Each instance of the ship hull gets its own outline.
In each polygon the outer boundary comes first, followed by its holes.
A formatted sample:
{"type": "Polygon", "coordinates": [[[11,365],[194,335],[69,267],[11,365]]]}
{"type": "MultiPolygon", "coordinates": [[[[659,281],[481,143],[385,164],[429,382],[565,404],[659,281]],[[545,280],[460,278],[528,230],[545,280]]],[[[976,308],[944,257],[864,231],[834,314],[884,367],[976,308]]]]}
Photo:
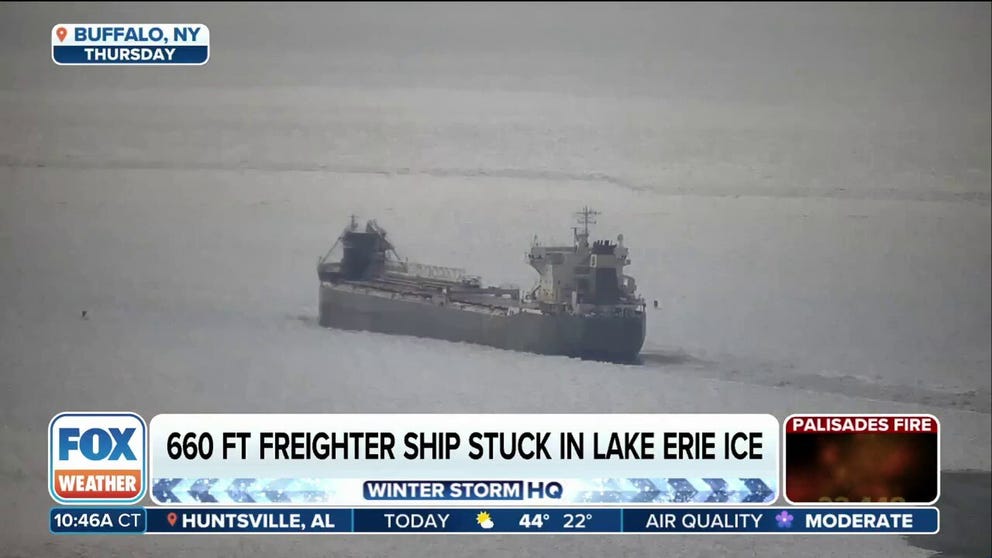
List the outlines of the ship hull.
{"type": "Polygon", "coordinates": [[[463,305],[444,305],[424,299],[416,299],[326,282],[321,284],[319,296],[319,324],[326,327],[422,337],[477,344],[518,351],[620,362],[635,362],[645,339],[645,317],[643,313],[627,316],[581,316],[569,314],[552,315],[525,311],[511,314],[463,305]]]}

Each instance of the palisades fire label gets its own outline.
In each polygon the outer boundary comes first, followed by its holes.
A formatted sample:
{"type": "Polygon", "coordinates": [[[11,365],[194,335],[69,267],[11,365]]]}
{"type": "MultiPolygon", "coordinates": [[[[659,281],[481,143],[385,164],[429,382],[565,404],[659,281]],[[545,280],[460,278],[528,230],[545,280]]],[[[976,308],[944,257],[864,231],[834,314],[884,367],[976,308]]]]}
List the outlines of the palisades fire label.
{"type": "Polygon", "coordinates": [[[59,503],[135,503],[143,498],[146,488],[145,476],[146,466],[146,426],[144,420],[136,414],[128,412],[64,412],[55,416],[49,424],[49,489],[53,498],[59,503]]]}
{"type": "Polygon", "coordinates": [[[861,504],[932,504],[939,498],[939,420],[930,414],[870,415],[827,415],[805,414],[789,416],[784,422],[785,497],[790,502],[842,505],[861,504]]]}
{"type": "Polygon", "coordinates": [[[57,65],[98,65],[203,65],[209,60],[210,32],[205,24],[128,24],[62,23],[54,25],[51,31],[52,59],[57,65]]]}

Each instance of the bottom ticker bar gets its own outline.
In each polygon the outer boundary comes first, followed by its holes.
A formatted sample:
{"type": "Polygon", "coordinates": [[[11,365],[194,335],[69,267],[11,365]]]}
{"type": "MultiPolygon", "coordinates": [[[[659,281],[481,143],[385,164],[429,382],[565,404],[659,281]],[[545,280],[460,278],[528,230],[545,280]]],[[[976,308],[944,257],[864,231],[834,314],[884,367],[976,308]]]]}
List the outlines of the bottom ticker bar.
{"type": "Polygon", "coordinates": [[[50,511],[50,531],[55,534],[142,534],[244,533],[320,534],[484,533],[590,533],[809,534],[821,533],[872,534],[933,534],[939,532],[939,513],[937,508],[821,508],[792,507],[770,508],[610,508],[389,508],[161,508],[115,507],[98,508],[56,507],[50,511]]]}

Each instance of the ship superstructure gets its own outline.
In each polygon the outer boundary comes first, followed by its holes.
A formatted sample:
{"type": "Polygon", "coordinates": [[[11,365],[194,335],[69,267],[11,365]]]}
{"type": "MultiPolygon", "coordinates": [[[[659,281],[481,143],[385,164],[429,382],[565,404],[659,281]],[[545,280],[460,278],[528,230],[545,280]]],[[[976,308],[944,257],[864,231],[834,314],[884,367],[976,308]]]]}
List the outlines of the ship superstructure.
{"type": "Polygon", "coordinates": [[[531,292],[528,298],[537,301],[543,309],[551,311],[565,311],[580,315],[599,313],[635,313],[644,311],[644,301],[636,295],[636,281],[623,273],[624,266],[629,265],[628,249],[623,244],[623,236],[619,234],[616,244],[605,239],[589,243],[589,225],[595,223],[594,218],[599,213],[586,207],[578,215],[581,227],[573,227],[573,244],[569,246],[543,246],[535,239],[528,256],[528,262],[539,274],[538,284],[531,292]]]}

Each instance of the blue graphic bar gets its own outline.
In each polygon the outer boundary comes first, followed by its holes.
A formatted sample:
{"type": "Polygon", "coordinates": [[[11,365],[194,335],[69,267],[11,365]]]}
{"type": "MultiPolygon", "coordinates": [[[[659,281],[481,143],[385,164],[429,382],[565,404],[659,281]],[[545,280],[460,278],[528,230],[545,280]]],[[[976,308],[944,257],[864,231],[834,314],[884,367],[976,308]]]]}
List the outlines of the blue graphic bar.
{"type": "Polygon", "coordinates": [[[146,531],[146,509],[139,507],[55,507],[50,510],[50,532],[54,534],[140,534],[146,531]]]}
{"type": "Polygon", "coordinates": [[[209,57],[209,47],[205,45],[190,46],[148,45],[137,46],[115,45],[103,46],[83,45],[61,46],[52,46],[52,59],[59,64],[88,64],[101,65],[105,64],[132,65],[140,64],[179,65],[197,65],[206,63],[209,57]]]}
{"type": "Polygon", "coordinates": [[[798,534],[824,533],[845,534],[934,534],[939,531],[939,512],[937,508],[815,508],[793,507],[771,508],[487,508],[220,508],[56,507],[50,511],[50,530],[55,534],[277,533],[289,534],[408,533],[599,533],[798,534]]]}

